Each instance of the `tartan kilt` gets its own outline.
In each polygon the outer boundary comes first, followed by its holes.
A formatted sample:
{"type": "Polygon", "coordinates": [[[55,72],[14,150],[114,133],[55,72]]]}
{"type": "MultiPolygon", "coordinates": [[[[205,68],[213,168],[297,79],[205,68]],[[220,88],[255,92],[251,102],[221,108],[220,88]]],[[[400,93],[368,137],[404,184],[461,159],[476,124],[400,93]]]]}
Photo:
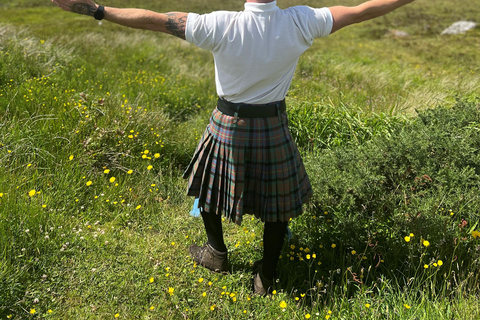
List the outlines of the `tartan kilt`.
{"type": "Polygon", "coordinates": [[[309,179],[295,143],[288,128],[288,121],[286,112],[279,116],[264,118],[237,118],[226,115],[215,109],[191,161],[184,174],[184,178],[188,178],[187,195],[199,198],[199,208],[204,211],[220,214],[240,225],[244,213],[253,214],[264,222],[288,221],[302,213],[302,205],[312,197],[313,193],[309,179]]]}

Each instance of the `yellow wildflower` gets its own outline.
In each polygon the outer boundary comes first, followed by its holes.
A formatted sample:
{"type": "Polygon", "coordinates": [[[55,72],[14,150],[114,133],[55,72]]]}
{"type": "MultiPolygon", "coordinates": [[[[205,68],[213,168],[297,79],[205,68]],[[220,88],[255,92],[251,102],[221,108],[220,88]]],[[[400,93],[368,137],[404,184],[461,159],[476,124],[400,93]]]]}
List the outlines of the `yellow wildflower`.
{"type": "Polygon", "coordinates": [[[410,242],[411,238],[410,236],[405,236],[404,240],[407,242],[410,242]]]}
{"type": "Polygon", "coordinates": [[[172,295],[174,294],[174,288],[173,287],[169,287],[168,292],[171,296],[172,295]]]}
{"type": "MultiPolygon", "coordinates": [[[[35,189],[31,189],[33,190],[29,191],[28,195],[31,197],[32,197],[36,194],[36,190],[35,189]]],[[[31,309],[34,310],[36,309],[31,309]]]]}
{"type": "Polygon", "coordinates": [[[279,305],[282,309],[285,309],[287,307],[287,303],[283,300],[282,300],[279,305]]]}
{"type": "Polygon", "coordinates": [[[478,239],[476,238],[480,237],[480,232],[475,230],[473,231],[472,231],[471,235],[475,238],[473,239],[478,239]]]}
{"type": "Polygon", "coordinates": [[[86,184],[88,186],[90,186],[92,183],[92,181],[87,181],[86,184]]]}
{"type": "Polygon", "coordinates": [[[114,183],[116,178],[114,177],[112,177],[109,179],[110,183],[114,183]]]}
{"type": "Polygon", "coordinates": [[[423,245],[426,247],[430,246],[430,245],[429,241],[425,240],[423,240],[423,245]]]}

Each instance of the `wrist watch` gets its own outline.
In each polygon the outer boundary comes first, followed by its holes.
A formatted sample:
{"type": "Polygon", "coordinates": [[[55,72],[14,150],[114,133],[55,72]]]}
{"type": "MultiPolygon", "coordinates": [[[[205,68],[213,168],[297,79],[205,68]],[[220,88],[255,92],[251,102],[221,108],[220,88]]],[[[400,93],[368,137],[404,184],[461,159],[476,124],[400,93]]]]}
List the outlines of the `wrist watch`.
{"type": "Polygon", "coordinates": [[[102,20],[104,17],[104,6],[102,6],[100,5],[97,10],[96,10],[94,14],[94,18],[97,20],[102,20]]]}

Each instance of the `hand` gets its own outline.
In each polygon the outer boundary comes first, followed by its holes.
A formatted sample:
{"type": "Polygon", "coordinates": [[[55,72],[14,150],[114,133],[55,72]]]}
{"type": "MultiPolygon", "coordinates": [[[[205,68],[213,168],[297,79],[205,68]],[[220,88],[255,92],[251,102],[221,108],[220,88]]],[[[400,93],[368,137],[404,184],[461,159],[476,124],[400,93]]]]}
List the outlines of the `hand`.
{"type": "Polygon", "coordinates": [[[73,12],[79,14],[87,15],[89,16],[93,16],[95,12],[98,8],[98,5],[96,4],[91,0],[52,0],[52,2],[62,9],[66,11],[73,12]]]}

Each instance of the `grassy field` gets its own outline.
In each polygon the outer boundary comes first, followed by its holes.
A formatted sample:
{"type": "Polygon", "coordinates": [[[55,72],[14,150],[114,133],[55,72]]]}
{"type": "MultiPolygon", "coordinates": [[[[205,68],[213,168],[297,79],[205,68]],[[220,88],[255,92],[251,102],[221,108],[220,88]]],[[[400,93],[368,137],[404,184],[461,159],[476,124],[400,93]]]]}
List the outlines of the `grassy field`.
{"type": "MultiPolygon", "coordinates": [[[[292,132],[301,150],[316,193],[303,216],[291,222],[293,238],[283,249],[275,295],[264,298],[251,296],[251,264],[262,256],[262,224],[248,216],[240,227],[225,221],[224,232],[232,266],[230,275],[218,275],[196,266],[188,255],[188,245],[206,241],[202,221],[189,215],[193,200],[185,196],[186,183],[181,177],[206,126],[216,100],[212,55],[173,37],[121,27],[61,11],[45,0],[18,0],[0,5],[0,319],[473,319],[480,319],[479,291],[480,257],[479,248],[480,126],[480,45],[478,28],[459,36],[440,36],[441,31],[457,20],[480,20],[480,1],[418,1],[385,17],[344,29],[329,37],[317,40],[300,62],[287,99],[292,132]],[[410,33],[405,39],[388,35],[394,29],[410,33]]],[[[201,0],[172,2],[112,0],[104,5],[171,11],[207,12],[220,9],[242,10],[243,2],[225,1],[219,4],[201,0]]],[[[277,1],[280,7],[303,4],[319,7],[339,4],[333,1],[283,1],[277,1]]],[[[359,1],[345,0],[342,4],[353,5],[359,1]]]]}

